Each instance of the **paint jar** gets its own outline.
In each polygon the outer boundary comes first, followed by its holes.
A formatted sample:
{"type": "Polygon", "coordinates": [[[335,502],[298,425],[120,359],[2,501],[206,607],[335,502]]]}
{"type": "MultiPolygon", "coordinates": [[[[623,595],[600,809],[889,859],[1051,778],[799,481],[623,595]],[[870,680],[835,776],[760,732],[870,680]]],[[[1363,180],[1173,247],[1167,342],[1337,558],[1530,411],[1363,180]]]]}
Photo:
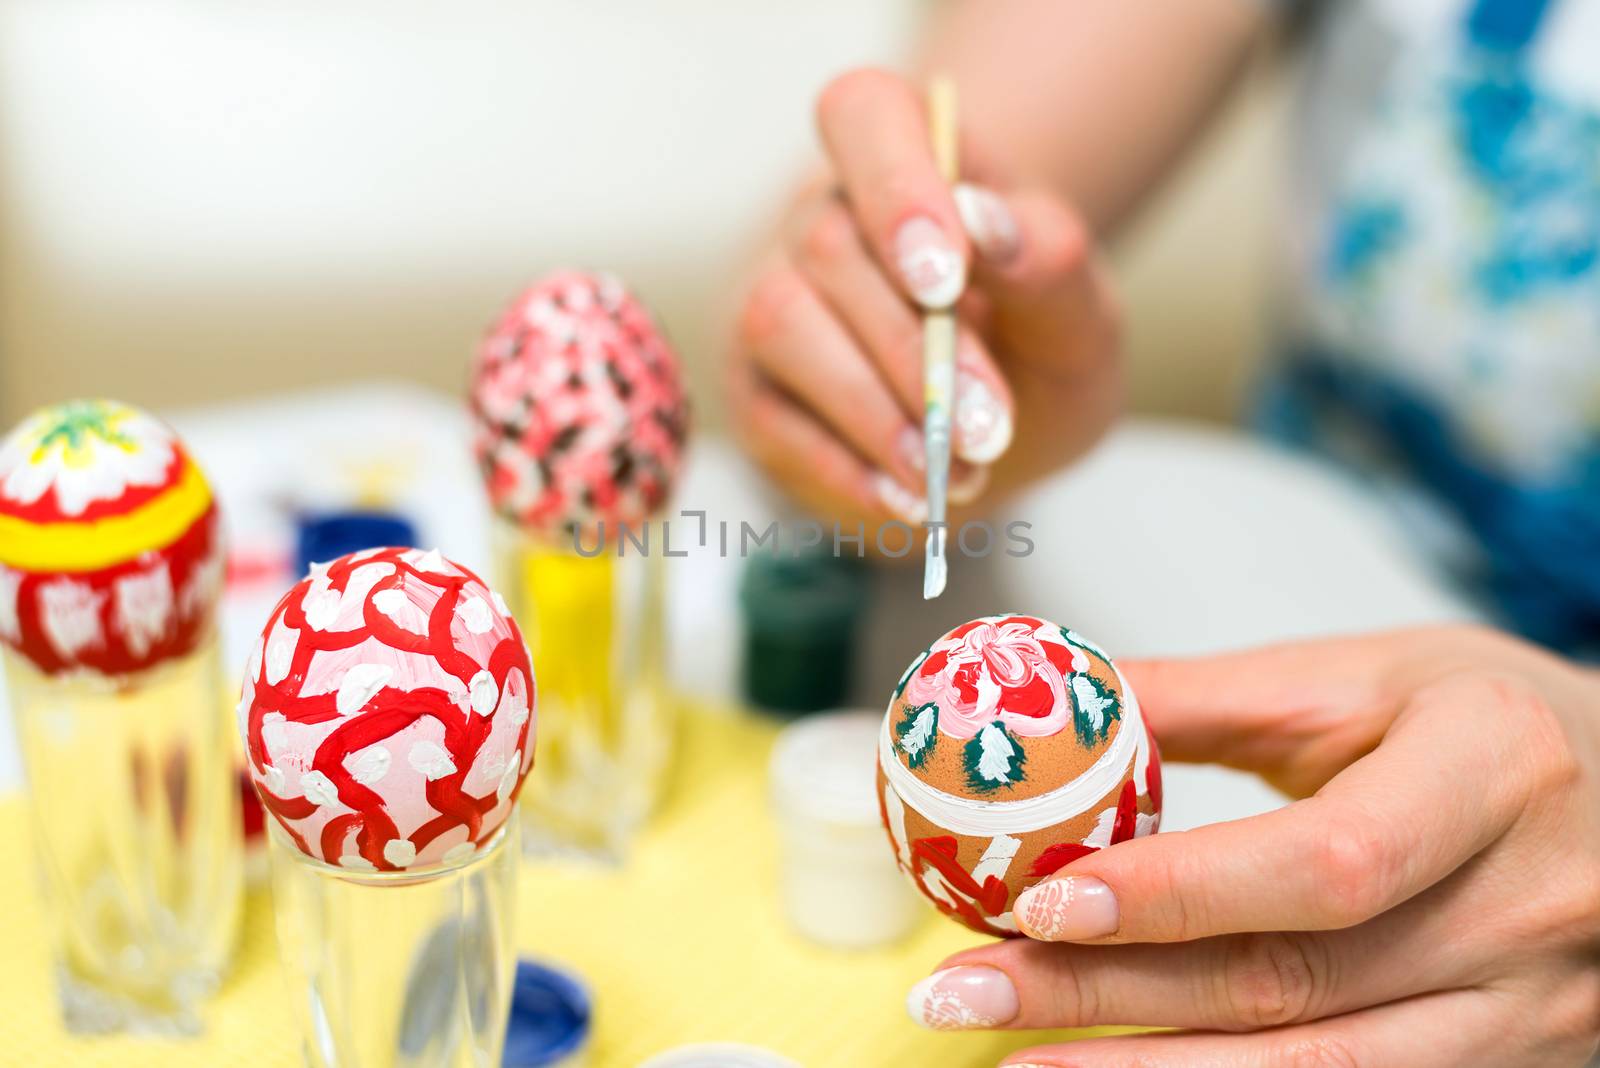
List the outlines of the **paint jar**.
{"type": "Polygon", "coordinates": [[[698,1043],[665,1051],[642,1063],[638,1068],[801,1068],[797,1062],[767,1049],[737,1043],[698,1043]]]}
{"type": "Polygon", "coordinates": [[[580,541],[550,541],[496,518],[493,584],[504,596],[528,643],[538,683],[540,721],[535,766],[521,793],[525,851],[534,855],[576,855],[611,862],[621,861],[632,838],[659,801],[674,742],[676,718],[666,679],[665,583],[661,544],[650,545],[650,535],[662,536],[663,527],[644,524],[619,529],[609,523],[580,541]]]}
{"type": "Polygon", "coordinates": [[[278,939],[308,1068],[411,1068],[474,1068],[500,1064],[515,965],[513,924],[520,853],[515,849],[516,819],[514,815],[481,849],[456,862],[392,872],[362,871],[329,865],[299,851],[276,821],[268,821],[278,939]]]}
{"type": "Polygon", "coordinates": [[[77,1033],[133,1032],[165,1035],[197,1033],[202,1004],[220,983],[236,943],[242,888],[242,826],[217,642],[213,638],[198,650],[130,677],[104,677],[81,671],[66,677],[45,675],[29,660],[7,649],[4,658],[10,705],[29,787],[31,820],[47,912],[53,931],[57,983],[66,1027],[77,1033]]]}
{"type": "Polygon", "coordinates": [[[773,748],[770,767],[772,796],[778,827],[781,895],[790,924],[803,936],[820,944],[843,949],[862,949],[889,943],[906,936],[926,911],[898,869],[892,850],[886,848],[875,790],[877,736],[881,717],[865,710],[814,715],[782,730],[773,748]]]}
{"type": "Polygon", "coordinates": [[[585,984],[573,974],[556,966],[523,959],[517,962],[508,1024],[501,1068],[586,1068],[591,1063],[587,1055],[592,1030],[593,998],[585,984]]]}
{"type": "Polygon", "coordinates": [[[746,563],[741,577],[740,598],[745,636],[740,683],[744,698],[758,709],[785,714],[806,713],[835,708],[846,698],[852,679],[859,627],[867,602],[867,569],[857,560],[814,550],[789,554],[757,554],[746,563]]]}

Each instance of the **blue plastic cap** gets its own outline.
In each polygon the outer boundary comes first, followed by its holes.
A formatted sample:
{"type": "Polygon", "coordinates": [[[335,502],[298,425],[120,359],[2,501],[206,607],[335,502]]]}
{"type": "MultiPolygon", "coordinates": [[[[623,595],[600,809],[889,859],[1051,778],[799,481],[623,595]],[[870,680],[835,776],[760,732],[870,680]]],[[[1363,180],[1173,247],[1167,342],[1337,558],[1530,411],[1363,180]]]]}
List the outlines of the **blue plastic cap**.
{"type": "Polygon", "coordinates": [[[591,1026],[592,1004],[589,992],[579,980],[563,971],[525,959],[519,959],[516,969],[502,1063],[505,1068],[552,1068],[579,1051],[588,1039],[591,1026]]]}
{"type": "Polygon", "coordinates": [[[311,564],[331,561],[346,554],[366,549],[395,546],[414,547],[416,543],[416,529],[409,520],[395,513],[352,511],[324,513],[304,517],[299,521],[297,555],[298,575],[306,575],[311,564]]]}

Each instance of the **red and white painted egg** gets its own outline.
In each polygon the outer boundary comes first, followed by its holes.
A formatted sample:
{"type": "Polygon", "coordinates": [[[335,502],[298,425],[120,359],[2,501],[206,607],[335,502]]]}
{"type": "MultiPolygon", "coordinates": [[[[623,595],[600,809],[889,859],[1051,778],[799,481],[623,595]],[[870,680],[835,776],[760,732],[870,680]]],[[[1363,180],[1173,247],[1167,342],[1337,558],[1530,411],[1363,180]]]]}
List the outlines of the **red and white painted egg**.
{"type": "Polygon", "coordinates": [[[562,270],[545,277],[515,298],[483,340],[475,362],[470,399],[475,426],[474,445],[490,500],[497,512],[525,529],[548,535],[591,529],[598,522],[637,524],[649,519],[665,502],[677,476],[688,431],[688,406],[678,358],[645,306],[613,276],[562,270]]]}
{"type": "Polygon", "coordinates": [[[141,410],[110,400],[80,400],[44,408],[25,418],[0,444],[0,640],[48,675],[79,671],[118,677],[138,672],[192,651],[210,635],[224,579],[224,548],[217,507],[206,479],[170,427],[141,410]]]}
{"type": "Polygon", "coordinates": [[[248,664],[238,711],[247,753],[247,770],[264,806],[296,847],[315,860],[365,872],[413,870],[463,860],[492,839],[509,817],[534,757],[536,685],[524,639],[501,599],[476,574],[430,550],[385,548],[357,552],[313,568],[275,607],[248,664]]]}
{"type": "Polygon", "coordinates": [[[911,664],[893,693],[879,738],[878,787],[884,824],[903,871],[941,911],[978,932],[1011,937],[1019,932],[1011,910],[1018,894],[1071,862],[1114,843],[1155,832],[1161,813],[1160,757],[1131,688],[1105,652],[1075,632],[1034,616],[1000,615],[975,619],[945,634],[911,664]]]}

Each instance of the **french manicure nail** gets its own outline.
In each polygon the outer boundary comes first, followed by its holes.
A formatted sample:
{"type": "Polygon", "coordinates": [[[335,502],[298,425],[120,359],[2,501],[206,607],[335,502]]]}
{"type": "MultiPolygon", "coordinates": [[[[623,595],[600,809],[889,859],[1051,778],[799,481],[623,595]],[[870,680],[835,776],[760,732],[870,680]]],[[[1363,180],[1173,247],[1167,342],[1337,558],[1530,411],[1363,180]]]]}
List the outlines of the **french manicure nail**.
{"type": "Polygon", "coordinates": [[[915,985],[907,996],[907,1009],[913,1021],[926,1028],[934,1030],[962,1030],[992,1028],[1008,1023],[1016,1017],[1020,1008],[1017,992],[1008,975],[999,969],[985,966],[960,966],[935,972],[915,985]]]}
{"type": "Polygon", "coordinates": [[[1015,902],[1013,915],[1022,931],[1030,937],[1046,941],[1074,941],[1098,938],[1115,934],[1120,922],[1118,903],[1110,887],[1101,880],[1086,876],[1063,876],[1040,883],[1024,891],[1015,902]]]}
{"type": "Polygon", "coordinates": [[[897,439],[896,448],[901,458],[913,471],[922,472],[926,470],[926,452],[923,434],[918,428],[908,426],[901,431],[897,439]]]}
{"type": "Polygon", "coordinates": [[[919,525],[926,520],[928,513],[926,501],[885,472],[879,471],[873,477],[873,490],[879,501],[891,512],[903,520],[914,525],[919,525]]]}
{"type": "Polygon", "coordinates": [[[954,418],[956,451],[962,459],[979,464],[991,463],[1000,457],[1010,445],[1013,431],[1011,416],[995,392],[984,379],[963,368],[957,374],[954,418]]]}
{"type": "Polygon", "coordinates": [[[1021,249],[1020,232],[1010,208],[1000,196],[985,187],[964,183],[955,186],[953,196],[965,230],[984,258],[996,264],[1003,264],[1013,259],[1021,249]]]}
{"type": "Polygon", "coordinates": [[[925,308],[938,309],[950,306],[959,298],[965,286],[965,264],[959,251],[940,225],[927,215],[916,215],[902,223],[895,235],[895,254],[901,275],[913,297],[925,308]]]}

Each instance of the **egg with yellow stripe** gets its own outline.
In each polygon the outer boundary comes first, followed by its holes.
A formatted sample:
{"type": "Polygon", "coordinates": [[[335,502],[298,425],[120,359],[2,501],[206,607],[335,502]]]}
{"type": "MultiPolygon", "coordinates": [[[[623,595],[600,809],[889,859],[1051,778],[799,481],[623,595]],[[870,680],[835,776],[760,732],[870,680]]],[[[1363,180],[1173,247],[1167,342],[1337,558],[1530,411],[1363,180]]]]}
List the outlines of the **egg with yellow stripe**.
{"type": "Polygon", "coordinates": [[[170,427],[139,409],[109,400],[78,400],[42,409],[25,418],[0,444],[0,640],[49,675],[81,670],[111,676],[131,674],[192,650],[208,635],[223,581],[223,546],[217,508],[206,479],[170,427]]]}

